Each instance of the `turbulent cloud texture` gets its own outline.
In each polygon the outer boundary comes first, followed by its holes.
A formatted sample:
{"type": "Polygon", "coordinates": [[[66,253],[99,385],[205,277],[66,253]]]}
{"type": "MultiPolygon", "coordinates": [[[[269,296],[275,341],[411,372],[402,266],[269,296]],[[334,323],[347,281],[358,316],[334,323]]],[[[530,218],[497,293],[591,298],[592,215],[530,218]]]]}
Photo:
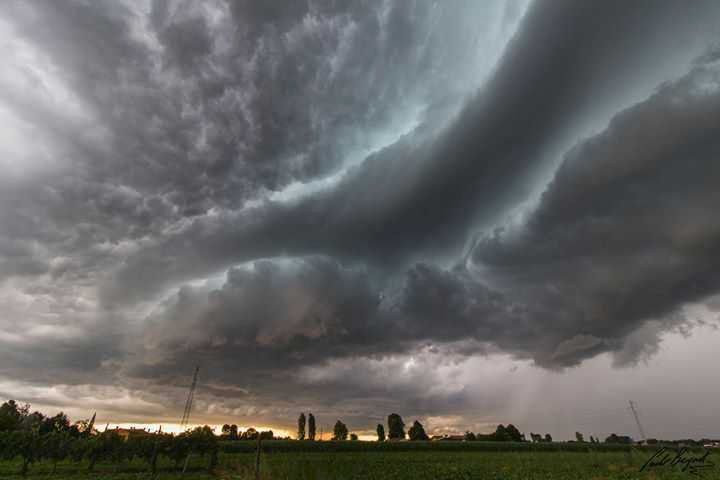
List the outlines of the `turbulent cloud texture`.
{"type": "MultiPolygon", "coordinates": [[[[720,57],[718,53],[720,6],[716,1],[594,2],[386,2],[183,0],[42,2],[17,0],[0,11],[0,37],[7,55],[0,76],[0,374],[8,382],[27,382],[34,389],[65,385],[100,403],[119,418],[133,419],[128,402],[105,403],[105,395],[135,396],[156,416],[160,400],[179,408],[188,371],[202,364],[206,396],[198,401],[201,415],[283,423],[300,407],[344,416],[359,425],[396,401],[418,415],[452,416],[471,408],[495,408],[497,397],[480,396],[461,365],[495,355],[557,371],[609,352],[617,365],[633,365],[657,352],[665,332],[684,332],[698,322],[697,308],[718,309],[711,298],[720,292],[720,224],[713,209],[720,203],[720,57]]],[[[48,404],[63,403],[57,395],[46,395],[48,404]]]]}

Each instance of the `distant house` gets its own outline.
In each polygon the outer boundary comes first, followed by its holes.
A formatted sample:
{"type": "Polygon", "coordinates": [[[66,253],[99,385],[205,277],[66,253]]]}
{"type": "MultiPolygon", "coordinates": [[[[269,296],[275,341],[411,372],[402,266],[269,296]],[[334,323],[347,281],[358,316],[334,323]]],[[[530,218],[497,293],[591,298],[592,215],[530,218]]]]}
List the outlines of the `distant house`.
{"type": "Polygon", "coordinates": [[[142,437],[147,436],[152,434],[144,429],[137,429],[133,427],[129,429],[116,427],[113,432],[125,440],[132,438],[142,437]]]}
{"type": "Polygon", "coordinates": [[[449,435],[445,434],[447,435],[436,435],[431,437],[432,442],[433,441],[464,441],[465,439],[465,435],[449,435]]]}
{"type": "Polygon", "coordinates": [[[622,435],[618,435],[613,433],[605,439],[605,443],[620,444],[631,444],[635,443],[630,436],[622,435]]]}

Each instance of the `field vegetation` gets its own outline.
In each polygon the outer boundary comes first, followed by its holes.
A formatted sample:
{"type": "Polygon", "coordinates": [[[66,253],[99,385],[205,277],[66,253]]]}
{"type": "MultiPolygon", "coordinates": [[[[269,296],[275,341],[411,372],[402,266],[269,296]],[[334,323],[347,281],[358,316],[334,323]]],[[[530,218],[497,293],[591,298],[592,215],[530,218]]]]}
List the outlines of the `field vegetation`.
{"type": "Polygon", "coordinates": [[[109,430],[101,432],[94,429],[94,418],[71,424],[63,413],[50,417],[8,401],[0,407],[0,479],[104,479],[113,480],[146,478],[199,480],[212,478],[231,479],[284,479],[288,480],[331,479],[562,479],[640,479],[655,480],[685,478],[691,475],[720,480],[720,470],[716,469],[720,449],[704,449],[696,442],[688,442],[687,449],[671,442],[639,446],[627,437],[612,435],[603,443],[591,436],[587,442],[579,431],[573,442],[553,442],[549,435],[531,434],[529,442],[513,425],[499,425],[493,433],[430,438],[419,421],[414,421],[408,430],[398,413],[388,416],[387,437],[382,423],[377,426],[377,441],[359,441],[339,419],[335,425],[332,441],[319,441],[316,436],[316,420],[312,414],[299,416],[297,440],[274,438],[272,432],[259,432],[250,428],[241,433],[235,425],[225,425],[217,436],[209,426],[195,428],[175,436],[159,432],[109,430]],[[669,458],[701,458],[691,464],[667,461],[644,470],[643,465],[660,450],[669,458]]]}

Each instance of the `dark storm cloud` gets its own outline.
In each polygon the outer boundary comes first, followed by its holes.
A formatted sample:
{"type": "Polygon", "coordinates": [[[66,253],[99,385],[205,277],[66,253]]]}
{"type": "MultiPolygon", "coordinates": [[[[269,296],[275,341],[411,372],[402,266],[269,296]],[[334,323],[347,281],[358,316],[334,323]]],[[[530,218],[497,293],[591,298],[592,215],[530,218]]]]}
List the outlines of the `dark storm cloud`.
{"type": "Polygon", "coordinates": [[[703,47],[715,24],[709,18],[717,18],[718,4],[708,3],[687,9],[672,1],[663,8],[646,8],[640,3],[565,4],[539,2],[529,11],[518,35],[513,39],[490,81],[449,127],[439,134],[427,123],[391,146],[367,158],[360,167],[350,171],[336,187],[291,203],[268,202],[255,209],[199,219],[189,228],[130,259],[105,290],[107,299],[131,299],[172,282],[208,274],[224,267],[228,261],[240,262],[281,252],[291,254],[328,253],[339,257],[386,264],[441,254],[458,254],[476,225],[499,219],[498,212],[527,196],[532,178],[548,164],[542,159],[547,148],[591,117],[619,90],[635,88],[644,69],[657,73],[673,61],[690,61],[685,51],[678,52],[676,45],[703,47]],[[176,258],[193,258],[189,263],[164,267],[162,257],[169,254],[176,258]],[[660,36],[671,24],[677,36],[660,36]],[[136,282],[142,271],[149,282],[136,282]]]}
{"type": "Polygon", "coordinates": [[[574,365],[603,352],[614,352],[616,364],[629,364],[656,351],[661,333],[689,322],[679,309],[687,302],[699,301],[720,289],[717,264],[720,226],[712,210],[720,199],[717,189],[720,173],[715,163],[719,150],[720,75],[714,65],[702,64],[681,80],[666,85],[647,100],[618,114],[603,133],[579,143],[569,152],[538,205],[521,224],[485,237],[475,246],[469,270],[463,265],[447,270],[420,262],[407,270],[399,287],[391,282],[379,282],[373,272],[348,268],[325,257],[257,262],[248,270],[231,270],[225,286],[209,293],[185,288],[153,319],[150,337],[162,339],[149,350],[165,357],[142,375],[154,376],[185,361],[186,370],[196,360],[233,366],[231,376],[286,375],[289,367],[320,365],[337,358],[383,357],[414,352],[418,344],[449,344],[473,339],[475,348],[454,351],[467,355],[493,347],[551,368],[574,365]],[[235,365],[232,351],[244,352],[235,365]]]}
{"type": "Polygon", "coordinates": [[[297,362],[306,362],[303,357],[315,358],[333,355],[335,351],[355,342],[363,342],[362,337],[374,331],[376,336],[366,343],[377,341],[381,327],[372,326],[376,319],[380,298],[366,271],[343,268],[329,258],[311,257],[281,262],[259,261],[247,268],[229,270],[225,284],[219,289],[209,291],[202,288],[182,287],[168,305],[150,317],[144,337],[151,350],[163,351],[167,348],[180,351],[218,347],[230,351],[240,349],[251,358],[263,358],[252,362],[255,369],[264,364],[269,367],[286,366],[293,356],[297,362]],[[175,334],[169,336],[167,328],[172,325],[175,334]],[[189,334],[200,327],[204,333],[189,334]],[[312,344],[317,338],[323,343],[312,344]]]}
{"type": "Polygon", "coordinates": [[[557,319],[547,318],[542,327],[564,339],[547,360],[560,359],[560,363],[573,363],[594,353],[622,343],[622,339],[649,319],[663,319],[685,303],[701,300],[720,289],[720,225],[714,210],[719,201],[720,170],[717,160],[720,150],[720,77],[716,66],[703,65],[679,81],[663,86],[653,97],[617,115],[603,133],[577,145],[568,154],[536,208],[522,225],[499,232],[479,242],[473,256],[482,268],[481,275],[498,288],[506,289],[525,301],[554,307],[557,319]]]}
{"type": "MultiPolygon", "coordinates": [[[[231,270],[221,288],[182,287],[148,318],[141,348],[133,349],[123,374],[135,379],[145,379],[170,386],[183,381],[183,376],[199,363],[203,372],[203,392],[228,405],[269,405],[280,409],[286,391],[293,390],[295,403],[313,405],[314,410],[347,407],[348,396],[358,400],[357,410],[342,413],[349,420],[366,416],[363,401],[373,397],[377,407],[393,402],[381,399],[383,394],[404,399],[407,410],[416,411],[431,408],[437,411],[451,411],[467,399],[463,388],[444,385],[439,374],[431,374],[419,364],[410,370],[403,366],[409,355],[419,352],[433,357],[417,361],[437,367],[452,363],[463,345],[418,349],[418,341],[462,341],[472,334],[472,323],[479,315],[501,307],[488,305],[488,294],[478,284],[471,293],[462,274],[454,275],[426,265],[417,265],[408,275],[407,284],[398,298],[386,298],[373,281],[373,274],[363,269],[345,267],[327,257],[307,257],[302,259],[257,261],[251,266],[231,270]],[[439,314],[447,328],[436,328],[439,314]],[[234,385],[241,389],[222,389],[221,385],[234,385]],[[399,370],[405,374],[391,382],[399,370]],[[455,312],[447,304],[455,301],[455,312]]],[[[483,352],[481,346],[474,346],[472,353],[483,352]]]]}
{"type": "MultiPolygon", "coordinates": [[[[143,10],[141,5],[118,2],[70,2],[63,6],[53,3],[11,2],[3,15],[23,48],[37,49],[43,61],[35,71],[18,64],[40,90],[22,84],[3,89],[3,99],[22,120],[38,127],[37,150],[27,152],[30,159],[52,150],[54,171],[26,179],[21,187],[24,208],[41,210],[44,231],[58,230],[63,237],[79,224],[93,230],[93,242],[117,242],[162,236],[163,231],[177,231],[177,224],[214,209],[239,209],[248,199],[296,180],[335,170],[353,155],[360,158],[380,145],[390,142],[428,108],[439,103],[458,105],[463,95],[477,85],[478,55],[474,49],[463,49],[469,35],[486,38],[477,33],[477,23],[464,18],[463,9],[441,11],[430,4],[350,5],[348,9],[321,3],[292,2],[293,8],[272,8],[250,3],[209,2],[202,6],[160,1],[143,10]],[[114,198],[99,202],[94,199],[113,190],[137,197],[117,212],[114,198]],[[64,99],[69,99],[78,118],[68,119],[64,99]],[[55,73],[66,91],[47,81],[48,72],[55,73]]],[[[470,5],[465,6],[478,15],[499,16],[510,25],[516,19],[502,8],[470,5]]],[[[64,243],[51,245],[65,255],[82,254],[82,246],[64,243]]]]}
{"type": "Polygon", "coordinates": [[[362,268],[344,267],[328,257],[307,257],[288,260],[261,260],[246,267],[230,270],[221,288],[183,286],[147,319],[142,335],[144,347],[136,352],[141,360],[132,374],[152,378],[171,378],[179,371],[185,371],[200,362],[213,381],[232,382],[241,378],[244,387],[256,389],[258,381],[264,385],[269,377],[288,376],[288,381],[297,381],[287,368],[319,364],[331,358],[353,358],[407,353],[416,347],[416,342],[425,340],[454,341],[466,339],[478,325],[472,325],[481,315],[499,309],[500,298],[489,299],[492,295],[479,285],[471,292],[465,275],[448,273],[426,265],[418,265],[408,272],[405,287],[394,294],[377,282],[373,273],[362,268]],[[437,328],[437,318],[443,318],[444,328],[437,328]]]}
{"type": "Polygon", "coordinates": [[[31,133],[2,142],[23,152],[0,165],[12,167],[0,180],[0,374],[45,383],[116,383],[167,397],[180,408],[186,374],[200,362],[208,392],[224,413],[284,419],[295,407],[287,392],[304,392],[295,399],[363,418],[382,395],[404,398],[416,411],[449,411],[466,403],[471,394],[443,373],[428,371],[459,358],[500,350],[550,368],[574,365],[601,352],[614,352],[616,364],[630,364],[655,352],[662,333],[688,323],[680,307],[718,291],[719,226],[711,208],[718,203],[718,99],[717,54],[709,54],[689,73],[689,62],[717,38],[718,2],[533,2],[508,44],[526,4],[399,2],[245,1],[157,2],[13,2],[1,13],[0,36],[9,32],[7,72],[0,72],[0,123],[7,112],[31,133]],[[563,160],[541,200],[520,223],[487,235],[487,231],[506,220],[507,211],[544,186],[543,177],[563,160]],[[392,387],[387,384],[399,370],[409,374],[392,387]],[[416,353],[423,371],[406,366],[416,353]],[[252,405],[264,405],[273,411],[258,414],[252,405]]]}

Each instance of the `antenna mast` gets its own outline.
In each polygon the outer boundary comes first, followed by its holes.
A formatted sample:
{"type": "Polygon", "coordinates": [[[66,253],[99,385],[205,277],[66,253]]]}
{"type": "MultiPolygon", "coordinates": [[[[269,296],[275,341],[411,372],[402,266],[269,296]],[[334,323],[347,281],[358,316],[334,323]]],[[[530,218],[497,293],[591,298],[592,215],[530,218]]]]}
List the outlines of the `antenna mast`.
{"type": "Polygon", "coordinates": [[[196,388],[198,375],[199,371],[199,366],[196,366],[194,373],[193,378],[188,395],[185,406],[183,416],[181,422],[181,430],[183,430],[188,426],[189,418],[196,388]]]}
{"type": "Polygon", "coordinates": [[[632,411],[633,415],[639,431],[642,441],[646,441],[646,436],[642,426],[640,422],[638,414],[634,404],[632,400],[629,401],[631,411],[632,411]]]}

